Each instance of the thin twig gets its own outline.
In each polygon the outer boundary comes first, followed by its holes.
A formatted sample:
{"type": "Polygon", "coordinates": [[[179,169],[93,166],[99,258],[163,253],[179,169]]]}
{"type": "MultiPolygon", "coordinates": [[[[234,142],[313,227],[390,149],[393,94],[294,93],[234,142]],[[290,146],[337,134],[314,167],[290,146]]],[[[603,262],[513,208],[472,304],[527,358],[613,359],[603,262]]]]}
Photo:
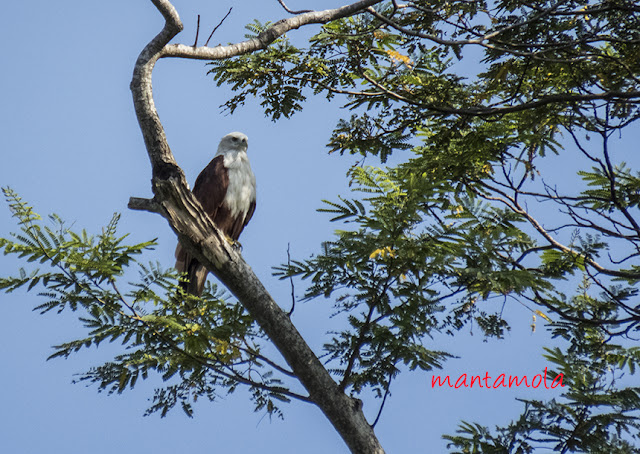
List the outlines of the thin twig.
{"type": "Polygon", "coordinates": [[[284,374],[293,378],[298,378],[293,372],[278,364],[274,361],[264,356],[259,353],[253,348],[249,346],[245,339],[244,341],[245,347],[240,346],[236,345],[238,349],[263,361],[271,366],[275,369],[284,374]]]}
{"type": "Polygon", "coordinates": [[[229,10],[227,13],[213,30],[210,35],[205,44],[204,43],[204,47],[207,47],[210,40],[217,29],[222,25],[225,20],[230,14],[232,10],[232,8],[231,6],[229,10]]]}
{"type": "MultiPolygon", "coordinates": [[[[292,305],[290,310],[287,315],[291,317],[294,311],[296,302],[295,299],[295,290],[293,280],[291,274],[289,277],[291,288],[291,293],[292,305]]],[[[287,264],[289,270],[291,265],[290,252],[290,243],[288,243],[287,252],[287,264]]]]}
{"type": "Polygon", "coordinates": [[[372,319],[377,305],[386,293],[392,283],[391,280],[391,276],[388,276],[385,282],[382,290],[380,294],[376,296],[374,300],[370,306],[369,311],[364,322],[361,327],[357,340],[349,357],[347,366],[345,370],[343,378],[339,385],[340,390],[344,392],[347,386],[353,369],[355,365],[355,362],[360,353],[360,350],[365,341],[365,337],[369,331],[372,323],[372,319]]]}
{"type": "Polygon", "coordinates": [[[298,14],[302,14],[306,13],[313,12],[313,10],[304,10],[294,11],[288,8],[284,2],[283,0],[277,0],[280,5],[282,6],[285,11],[291,14],[297,15],[298,14]]]}
{"type": "Polygon", "coordinates": [[[195,39],[193,46],[194,48],[197,47],[198,39],[199,35],[200,23],[200,16],[198,13],[197,18],[197,27],[195,39]]]}
{"type": "Polygon", "coordinates": [[[392,379],[392,374],[390,374],[389,379],[386,385],[384,395],[376,417],[374,421],[370,426],[375,427],[380,418],[388,396],[390,393],[390,387],[392,379]]]}

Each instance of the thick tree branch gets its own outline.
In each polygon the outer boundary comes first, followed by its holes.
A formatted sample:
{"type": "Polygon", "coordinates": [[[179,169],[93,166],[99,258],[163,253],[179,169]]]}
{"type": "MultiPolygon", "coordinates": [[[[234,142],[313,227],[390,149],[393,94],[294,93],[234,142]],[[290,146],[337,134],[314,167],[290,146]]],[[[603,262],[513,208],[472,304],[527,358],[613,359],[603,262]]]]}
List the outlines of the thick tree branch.
{"type": "Polygon", "coordinates": [[[303,26],[313,24],[323,24],[327,22],[356,14],[365,8],[382,2],[382,0],[361,0],[352,4],[329,10],[308,12],[278,21],[255,38],[246,41],[225,46],[218,46],[213,48],[205,47],[194,47],[181,44],[166,45],[157,58],[168,57],[174,57],[191,59],[212,60],[224,59],[253,52],[265,48],[279,37],[291,30],[297,29],[303,26]]]}
{"type": "Polygon", "coordinates": [[[181,21],[175,9],[168,0],[151,0],[165,18],[166,23],[163,29],[142,51],[135,65],[131,86],[135,109],[152,167],[152,188],[155,196],[152,203],[133,198],[130,203],[133,208],[159,212],[166,218],[182,245],[213,273],[230,290],[253,317],[278,349],[298,379],[308,392],[311,401],[320,408],[354,453],[384,453],[363,413],[361,402],[344,394],[291,322],[290,318],[279,307],[238,252],[230,246],[188,189],[183,172],[177,165],[171,152],[153,100],[151,77],[154,66],[159,57],[171,57],[210,59],[226,58],[264,48],[285,32],[307,24],[325,22],[357,13],[364,8],[380,1],[365,0],[337,9],[303,14],[278,22],[256,38],[242,43],[222,47],[208,48],[168,44],[182,29],[181,21]]]}

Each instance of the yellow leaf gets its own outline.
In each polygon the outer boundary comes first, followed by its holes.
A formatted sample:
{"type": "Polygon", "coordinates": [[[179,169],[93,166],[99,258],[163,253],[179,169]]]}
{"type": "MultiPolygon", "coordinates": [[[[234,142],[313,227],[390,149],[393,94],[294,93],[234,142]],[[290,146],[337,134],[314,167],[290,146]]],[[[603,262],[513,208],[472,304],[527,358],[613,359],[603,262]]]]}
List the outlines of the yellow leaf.
{"type": "MultiPolygon", "coordinates": [[[[546,321],[551,322],[551,319],[545,314],[542,311],[538,310],[533,311],[538,315],[545,319],[546,321]]],[[[535,315],[534,316],[535,318],[535,315]]]]}
{"type": "Polygon", "coordinates": [[[229,347],[229,343],[219,339],[215,339],[216,346],[215,348],[216,352],[220,354],[224,354],[227,353],[229,347]]]}
{"type": "Polygon", "coordinates": [[[386,247],[381,249],[377,249],[372,252],[369,257],[370,259],[374,259],[379,256],[383,258],[386,256],[395,257],[395,251],[392,250],[390,246],[386,246],[386,247]]]}
{"type": "Polygon", "coordinates": [[[390,57],[391,60],[401,62],[409,68],[413,67],[413,63],[411,59],[407,56],[403,55],[398,52],[394,50],[385,50],[386,54],[390,57]]]}

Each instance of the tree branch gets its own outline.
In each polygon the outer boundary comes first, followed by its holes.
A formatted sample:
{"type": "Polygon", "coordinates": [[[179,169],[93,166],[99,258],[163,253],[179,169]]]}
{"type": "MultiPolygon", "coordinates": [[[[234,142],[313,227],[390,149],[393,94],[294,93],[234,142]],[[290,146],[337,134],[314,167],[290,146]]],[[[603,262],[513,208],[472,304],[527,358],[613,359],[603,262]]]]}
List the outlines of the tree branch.
{"type": "MultiPolygon", "coordinates": [[[[226,14],[219,23],[215,26],[206,42],[205,42],[204,46],[207,47],[211,38],[212,38],[217,29],[221,26],[228,16],[230,15],[232,11],[232,7],[231,6],[226,14]]],[[[192,47],[196,47],[195,45],[192,47]]]]}
{"type": "Polygon", "coordinates": [[[128,208],[132,210],[146,211],[159,214],[162,214],[162,210],[161,205],[157,203],[154,199],[139,198],[135,197],[131,197],[128,204],[128,208]]]}
{"type": "MultiPolygon", "coordinates": [[[[292,323],[289,317],[276,303],[238,252],[231,247],[189,190],[183,172],[177,165],[170,149],[153,100],[151,76],[156,61],[162,57],[213,59],[226,58],[264,48],[285,32],[312,23],[322,23],[354,14],[382,0],[363,0],[337,9],[304,14],[278,22],[254,39],[233,45],[208,48],[167,44],[184,28],[176,11],[169,0],[151,0],[166,20],[164,28],[142,51],[135,64],[131,86],[135,110],[152,167],[152,186],[155,202],[161,209],[156,211],[166,218],[182,245],[215,275],[235,296],[257,322],[279,351],[308,393],[310,400],[318,406],[340,434],[353,453],[384,453],[371,427],[365,419],[360,401],[344,394],[292,323]]],[[[134,199],[130,202],[134,207],[155,205],[134,199]]]]}
{"type": "MultiPolygon", "coordinates": [[[[370,6],[382,2],[382,0],[361,0],[352,4],[329,10],[308,12],[286,19],[280,20],[254,38],[246,41],[225,46],[219,46],[214,48],[204,47],[194,47],[181,44],[166,45],[157,58],[170,57],[185,58],[190,59],[213,60],[224,59],[253,52],[259,50],[264,49],[275,40],[287,32],[311,24],[322,24],[358,13],[370,6]]],[[[163,0],[151,0],[155,3],[163,0]]]]}
{"type": "Polygon", "coordinates": [[[302,10],[296,11],[289,9],[283,0],[277,0],[278,2],[282,7],[285,11],[291,14],[301,14],[305,13],[312,12],[312,10],[302,10]]]}
{"type": "Polygon", "coordinates": [[[601,265],[592,258],[581,254],[570,247],[563,244],[557,240],[531,215],[529,211],[514,199],[499,189],[492,186],[481,180],[477,180],[476,183],[488,190],[499,195],[493,196],[480,193],[476,188],[471,190],[484,199],[499,202],[505,205],[512,211],[524,217],[531,226],[554,248],[576,257],[580,257],[584,259],[585,263],[591,266],[598,272],[608,276],[632,280],[636,280],[640,278],[640,273],[632,271],[610,269],[601,265]]]}

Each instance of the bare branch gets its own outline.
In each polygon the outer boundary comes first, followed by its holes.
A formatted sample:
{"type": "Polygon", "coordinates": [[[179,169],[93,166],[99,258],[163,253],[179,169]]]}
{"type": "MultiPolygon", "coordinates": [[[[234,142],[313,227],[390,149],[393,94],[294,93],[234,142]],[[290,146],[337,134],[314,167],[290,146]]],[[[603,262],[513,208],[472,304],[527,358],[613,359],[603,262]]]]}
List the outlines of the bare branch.
{"type": "Polygon", "coordinates": [[[312,12],[312,10],[304,10],[294,11],[288,8],[284,2],[283,0],[277,0],[280,5],[282,6],[285,11],[291,14],[302,14],[310,12],[312,12]]]}
{"type": "Polygon", "coordinates": [[[219,46],[214,48],[200,47],[195,48],[179,44],[167,45],[158,56],[158,58],[171,57],[206,60],[213,60],[224,59],[264,49],[270,44],[285,33],[309,24],[323,24],[330,21],[353,15],[363,10],[367,7],[382,2],[382,0],[361,0],[352,4],[329,10],[309,12],[278,21],[255,38],[242,42],[225,46],[219,46]]]}
{"type": "Polygon", "coordinates": [[[259,353],[253,348],[246,344],[246,340],[245,343],[246,347],[236,346],[241,350],[263,361],[268,364],[272,367],[285,375],[290,376],[288,377],[296,378],[296,375],[291,371],[281,366],[274,361],[263,355],[259,353]]]}
{"type": "Polygon", "coordinates": [[[196,34],[193,46],[191,47],[197,47],[198,39],[199,35],[200,23],[200,16],[198,13],[197,18],[197,25],[196,34]]]}
{"type": "Polygon", "coordinates": [[[211,39],[215,32],[223,23],[226,19],[231,13],[232,11],[232,7],[230,7],[229,10],[219,23],[215,26],[206,42],[205,41],[204,47],[207,47],[209,43],[210,39],[211,39]]]}
{"type": "Polygon", "coordinates": [[[618,208],[623,215],[632,226],[636,234],[640,237],[640,226],[627,209],[620,201],[618,198],[616,188],[616,178],[615,171],[611,162],[608,146],[608,138],[606,130],[602,135],[603,139],[603,152],[606,164],[605,174],[610,183],[610,189],[611,199],[616,207],[618,208]]]}
{"type": "Polygon", "coordinates": [[[390,386],[393,379],[393,374],[389,374],[389,377],[385,387],[385,392],[376,417],[373,423],[372,422],[372,427],[376,426],[382,414],[387,398],[390,394],[390,386]]]}

